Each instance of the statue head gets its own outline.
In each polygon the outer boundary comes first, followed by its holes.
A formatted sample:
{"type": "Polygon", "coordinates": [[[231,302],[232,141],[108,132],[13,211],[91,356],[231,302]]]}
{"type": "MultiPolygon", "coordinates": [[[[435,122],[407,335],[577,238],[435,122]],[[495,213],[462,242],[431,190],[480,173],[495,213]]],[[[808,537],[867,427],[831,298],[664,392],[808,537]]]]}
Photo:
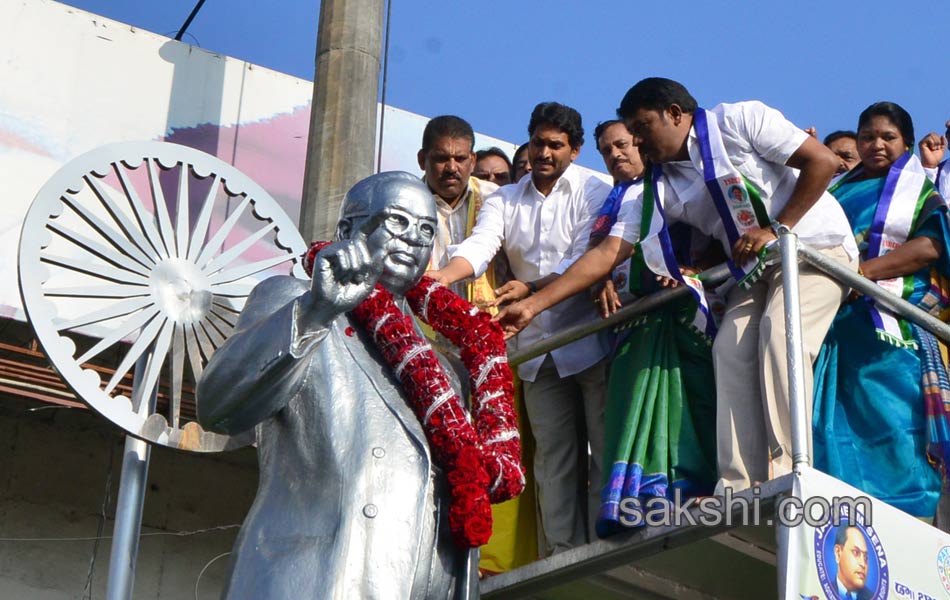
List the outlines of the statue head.
{"type": "Polygon", "coordinates": [[[365,178],[356,184],[347,192],[342,205],[336,236],[338,240],[349,239],[358,234],[364,235],[371,255],[383,260],[383,272],[378,282],[395,295],[403,295],[415,285],[427,269],[438,225],[434,200],[426,185],[418,177],[406,172],[384,172],[365,178]]]}

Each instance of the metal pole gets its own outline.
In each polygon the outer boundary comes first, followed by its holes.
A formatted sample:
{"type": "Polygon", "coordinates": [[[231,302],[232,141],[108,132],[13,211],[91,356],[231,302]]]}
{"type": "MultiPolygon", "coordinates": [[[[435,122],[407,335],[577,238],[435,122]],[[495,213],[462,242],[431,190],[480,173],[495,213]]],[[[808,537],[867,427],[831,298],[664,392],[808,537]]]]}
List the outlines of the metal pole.
{"type": "MultiPolygon", "coordinates": [[[[132,594],[141,528],[146,483],[151,449],[149,444],[128,434],[125,441],[114,525],[106,596],[107,600],[131,600],[132,594]]],[[[153,407],[157,397],[157,384],[148,399],[142,399],[140,395],[139,384],[150,359],[154,359],[151,352],[146,352],[136,363],[133,384],[132,399],[140,404],[146,402],[153,407]]]]}
{"type": "Polygon", "coordinates": [[[820,253],[804,245],[799,246],[799,255],[802,260],[865,295],[874,298],[877,304],[891,311],[896,315],[910,320],[924,328],[946,342],[950,342],[950,325],[941,321],[930,314],[910,304],[899,297],[885,290],[872,281],[858,275],[853,271],[828,258],[820,253]]]}
{"type": "Polygon", "coordinates": [[[127,600],[132,597],[132,593],[138,549],[150,452],[150,447],[147,443],[127,434],[125,442],[120,483],[118,494],[106,596],[107,600],[127,600]]]}
{"type": "Polygon", "coordinates": [[[779,236],[782,264],[783,293],[785,312],[786,338],[786,347],[788,366],[788,381],[791,423],[793,470],[798,474],[802,465],[810,466],[810,459],[808,445],[808,426],[805,392],[805,368],[811,368],[811,364],[806,364],[803,354],[799,283],[798,242],[797,235],[785,230],[779,236]]]}
{"type": "Polygon", "coordinates": [[[353,184],[373,173],[384,12],[384,0],[321,0],[310,125],[299,226],[299,231],[305,240],[331,239],[344,195],[353,184]]]}
{"type": "MultiPolygon", "coordinates": [[[[685,286],[681,285],[672,289],[665,289],[640,298],[622,308],[608,318],[588,321],[561,330],[556,334],[538,343],[515,352],[509,356],[509,364],[513,367],[603,329],[615,326],[630,320],[634,317],[651,311],[688,294],[690,290],[685,286]]],[[[716,285],[726,280],[731,275],[725,263],[702,272],[700,278],[704,285],[716,285]]]]}

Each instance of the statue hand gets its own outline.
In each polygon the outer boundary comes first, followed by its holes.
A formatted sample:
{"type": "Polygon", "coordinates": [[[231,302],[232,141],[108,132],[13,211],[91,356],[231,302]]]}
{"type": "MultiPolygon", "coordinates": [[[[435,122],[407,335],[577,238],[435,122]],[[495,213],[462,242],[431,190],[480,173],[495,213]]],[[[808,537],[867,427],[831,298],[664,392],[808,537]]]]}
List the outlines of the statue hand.
{"type": "Polygon", "coordinates": [[[372,256],[366,242],[365,235],[359,231],[353,238],[334,243],[321,250],[315,258],[311,291],[312,299],[316,306],[327,308],[333,313],[337,314],[352,310],[373,290],[383,271],[383,258],[372,256]]]}

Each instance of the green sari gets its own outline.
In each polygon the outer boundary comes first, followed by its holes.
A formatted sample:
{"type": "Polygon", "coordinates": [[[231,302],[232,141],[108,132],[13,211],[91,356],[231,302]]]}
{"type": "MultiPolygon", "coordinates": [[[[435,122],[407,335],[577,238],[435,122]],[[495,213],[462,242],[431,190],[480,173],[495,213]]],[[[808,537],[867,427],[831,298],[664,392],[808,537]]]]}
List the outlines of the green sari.
{"type": "Polygon", "coordinates": [[[697,306],[692,298],[685,298],[641,318],[632,324],[629,336],[618,346],[610,371],[605,419],[604,464],[611,467],[605,473],[601,506],[596,525],[597,535],[605,537],[638,520],[632,513],[653,498],[673,498],[677,489],[685,497],[710,494],[715,484],[715,399],[714,378],[709,341],[690,325],[697,306]]]}

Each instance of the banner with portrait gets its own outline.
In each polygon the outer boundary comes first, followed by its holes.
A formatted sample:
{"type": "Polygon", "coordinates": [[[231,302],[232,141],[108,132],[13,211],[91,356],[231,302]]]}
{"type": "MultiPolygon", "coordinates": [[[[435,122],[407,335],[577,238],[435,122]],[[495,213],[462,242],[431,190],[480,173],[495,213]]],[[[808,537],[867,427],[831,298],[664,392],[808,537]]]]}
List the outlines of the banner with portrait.
{"type": "MultiPolygon", "coordinates": [[[[788,537],[784,596],[785,600],[882,600],[886,598],[908,600],[936,600],[950,597],[950,536],[915,518],[863,493],[859,490],[814,469],[806,469],[796,481],[793,494],[801,500],[803,523],[787,529],[788,537]]],[[[793,517],[795,512],[792,506],[782,517],[793,517]]]]}

